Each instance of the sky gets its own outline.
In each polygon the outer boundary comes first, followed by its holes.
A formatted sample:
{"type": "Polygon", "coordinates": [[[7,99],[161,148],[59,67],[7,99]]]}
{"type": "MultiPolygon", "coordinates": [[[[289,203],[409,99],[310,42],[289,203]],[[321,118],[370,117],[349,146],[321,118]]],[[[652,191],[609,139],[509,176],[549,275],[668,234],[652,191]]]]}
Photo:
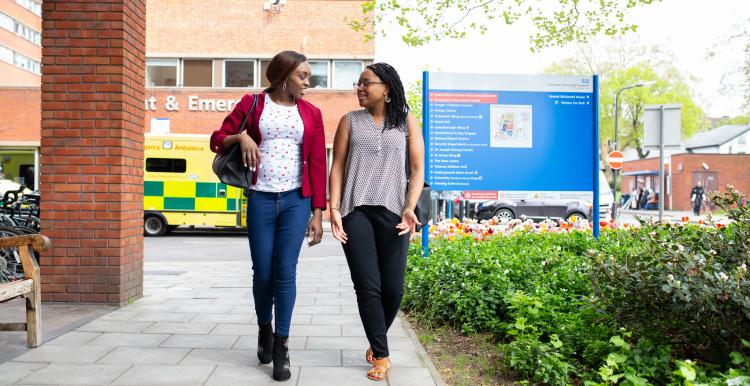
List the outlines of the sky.
{"type": "MultiPolygon", "coordinates": [[[[636,44],[648,46],[656,45],[671,53],[673,64],[679,69],[694,92],[694,98],[710,117],[732,116],[741,115],[743,99],[739,93],[726,91],[722,83],[722,78],[740,80],[732,70],[739,66],[743,59],[743,50],[739,38],[728,44],[730,37],[742,23],[750,19],[750,0],[663,0],[657,3],[639,8],[630,12],[627,20],[639,26],[637,32],[628,34],[626,39],[636,44]]],[[[376,39],[376,60],[390,63],[398,70],[405,84],[421,79],[421,72],[426,66],[432,71],[514,74],[532,74],[541,72],[555,62],[575,55],[581,48],[575,44],[546,49],[538,53],[531,53],[528,37],[534,30],[530,23],[519,23],[511,26],[500,25],[484,35],[475,32],[462,40],[446,40],[416,48],[405,46],[397,32],[391,32],[387,36],[376,39]]],[[[595,53],[604,54],[604,47],[611,42],[611,38],[604,37],[597,39],[595,53]]]]}

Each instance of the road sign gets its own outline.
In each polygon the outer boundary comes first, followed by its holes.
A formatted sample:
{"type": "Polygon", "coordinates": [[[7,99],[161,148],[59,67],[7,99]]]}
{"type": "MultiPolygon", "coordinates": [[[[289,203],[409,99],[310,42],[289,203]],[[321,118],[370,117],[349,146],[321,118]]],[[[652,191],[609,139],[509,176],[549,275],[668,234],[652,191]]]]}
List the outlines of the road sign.
{"type": "Polygon", "coordinates": [[[619,151],[613,151],[608,154],[608,163],[611,169],[617,170],[621,169],[623,165],[624,157],[623,153],[619,151]]]}

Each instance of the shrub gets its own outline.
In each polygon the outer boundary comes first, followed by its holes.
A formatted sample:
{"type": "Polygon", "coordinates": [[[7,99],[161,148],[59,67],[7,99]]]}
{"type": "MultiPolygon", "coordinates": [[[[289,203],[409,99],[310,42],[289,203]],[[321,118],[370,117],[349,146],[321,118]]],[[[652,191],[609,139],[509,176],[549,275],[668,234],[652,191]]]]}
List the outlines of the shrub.
{"type": "Polygon", "coordinates": [[[671,345],[680,355],[707,360],[717,363],[727,363],[729,352],[743,350],[741,339],[748,336],[750,329],[750,278],[746,272],[750,262],[748,254],[750,217],[741,195],[730,187],[727,193],[712,197],[714,202],[727,211],[733,222],[726,226],[709,222],[709,226],[642,223],[641,228],[633,232],[614,233],[615,243],[604,243],[598,251],[593,252],[594,262],[591,275],[593,287],[603,312],[613,316],[619,325],[632,329],[636,333],[671,345]],[[632,244],[631,248],[621,248],[621,244],[632,244]]]}

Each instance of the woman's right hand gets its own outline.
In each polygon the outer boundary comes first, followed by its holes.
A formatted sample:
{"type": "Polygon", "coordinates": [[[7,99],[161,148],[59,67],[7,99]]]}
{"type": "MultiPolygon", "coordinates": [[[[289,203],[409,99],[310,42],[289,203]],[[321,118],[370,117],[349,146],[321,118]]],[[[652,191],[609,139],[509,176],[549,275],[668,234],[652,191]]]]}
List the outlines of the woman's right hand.
{"type": "Polygon", "coordinates": [[[343,244],[346,244],[347,238],[346,232],[344,231],[342,223],[342,218],[339,209],[332,208],[330,211],[330,220],[332,233],[335,239],[339,241],[343,244]]]}
{"type": "Polygon", "coordinates": [[[242,153],[243,164],[254,172],[261,161],[261,153],[257,145],[253,139],[245,131],[239,134],[239,140],[242,153]]]}

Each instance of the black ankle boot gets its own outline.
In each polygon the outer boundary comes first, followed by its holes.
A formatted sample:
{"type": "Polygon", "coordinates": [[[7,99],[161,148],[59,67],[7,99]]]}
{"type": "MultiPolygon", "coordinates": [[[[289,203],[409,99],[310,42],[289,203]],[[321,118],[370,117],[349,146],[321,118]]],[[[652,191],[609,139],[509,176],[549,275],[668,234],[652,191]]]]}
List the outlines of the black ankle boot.
{"type": "Polygon", "coordinates": [[[257,354],[259,361],[263,364],[269,364],[272,360],[273,350],[274,336],[272,326],[270,321],[266,325],[259,325],[258,341],[257,354]]]}
{"type": "Polygon", "coordinates": [[[273,379],[277,381],[283,381],[287,380],[291,377],[289,353],[288,352],[288,336],[279,336],[275,334],[273,336],[273,379]]]}

